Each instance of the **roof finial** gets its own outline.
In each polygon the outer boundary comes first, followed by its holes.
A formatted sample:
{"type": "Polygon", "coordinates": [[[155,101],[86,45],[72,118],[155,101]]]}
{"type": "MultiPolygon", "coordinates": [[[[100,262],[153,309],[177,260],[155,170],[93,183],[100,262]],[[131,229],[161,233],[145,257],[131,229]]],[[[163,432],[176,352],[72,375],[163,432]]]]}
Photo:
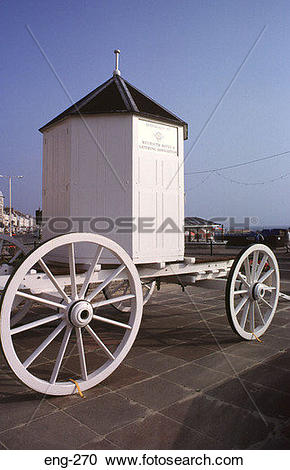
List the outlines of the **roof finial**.
{"type": "Polygon", "coordinates": [[[115,70],[113,72],[114,77],[116,75],[121,75],[119,68],[119,57],[120,51],[119,49],[115,49],[114,52],[115,56],[116,54],[115,61],[115,70]]]}

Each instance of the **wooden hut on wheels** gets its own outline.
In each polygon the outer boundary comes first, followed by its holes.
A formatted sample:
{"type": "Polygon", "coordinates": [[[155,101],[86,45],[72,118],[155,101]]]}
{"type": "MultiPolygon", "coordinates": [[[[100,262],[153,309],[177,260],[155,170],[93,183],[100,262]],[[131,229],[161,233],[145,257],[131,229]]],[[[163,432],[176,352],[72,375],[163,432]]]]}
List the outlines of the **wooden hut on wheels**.
{"type": "MultiPolygon", "coordinates": [[[[119,68],[119,50],[115,50],[116,62],[113,76],[90,93],[43,126],[40,130],[43,135],[43,220],[51,219],[44,229],[44,238],[48,239],[62,231],[93,231],[101,233],[119,243],[130,255],[135,263],[150,263],[180,260],[184,257],[184,203],[183,142],[187,137],[187,124],[174,114],[141,92],[122,77],[119,68]]],[[[80,258],[87,258],[90,253],[81,253],[80,258]]],[[[111,261],[102,258],[102,262],[111,261]]]]}

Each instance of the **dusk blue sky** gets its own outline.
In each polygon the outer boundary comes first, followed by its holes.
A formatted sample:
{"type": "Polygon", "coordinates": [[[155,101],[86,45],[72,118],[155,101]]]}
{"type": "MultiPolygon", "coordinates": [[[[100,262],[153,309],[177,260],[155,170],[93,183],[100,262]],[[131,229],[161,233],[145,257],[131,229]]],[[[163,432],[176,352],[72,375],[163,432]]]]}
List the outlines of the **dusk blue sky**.
{"type": "MultiPolygon", "coordinates": [[[[21,211],[33,213],[41,204],[41,170],[42,136],[37,129],[71,104],[27,30],[28,25],[75,102],[110,77],[113,69],[115,47],[121,49],[120,69],[124,78],[189,123],[189,139],[184,147],[186,154],[264,26],[266,30],[195,147],[186,160],[185,172],[216,168],[290,150],[289,113],[290,109],[290,4],[288,0],[226,0],[94,1],[86,0],[14,1],[2,0],[0,4],[1,44],[1,151],[0,174],[24,175],[24,179],[13,183],[13,206],[21,211]]],[[[246,216],[258,216],[261,225],[290,225],[290,176],[271,182],[269,181],[290,173],[290,153],[282,157],[210,175],[204,174],[185,176],[186,215],[206,217],[235,216],[239,222],[246,216]]],[[[8,200],[8,182],[0,178],[0,188],[8,200]]]]}

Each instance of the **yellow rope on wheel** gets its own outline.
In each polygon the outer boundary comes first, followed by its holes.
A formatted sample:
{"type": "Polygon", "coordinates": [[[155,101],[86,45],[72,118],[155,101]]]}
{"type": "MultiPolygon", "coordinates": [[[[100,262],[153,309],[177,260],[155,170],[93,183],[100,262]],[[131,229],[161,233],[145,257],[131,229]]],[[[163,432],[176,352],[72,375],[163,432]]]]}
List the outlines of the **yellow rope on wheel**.
{"type": "Polygon", "coordinates": [[[69,381],[73,382],[76,386],[79,394],[81,397],[81,398],[85,398],[84,395],[81,390],[78,383],[73,379],[69,379],[69,381]]]}
{"type": "Polygon", "coordinates": [[[252,334],[258,342],[262,343],[262,340],[258,337],[256,335],[253,331],[252,334]]]}

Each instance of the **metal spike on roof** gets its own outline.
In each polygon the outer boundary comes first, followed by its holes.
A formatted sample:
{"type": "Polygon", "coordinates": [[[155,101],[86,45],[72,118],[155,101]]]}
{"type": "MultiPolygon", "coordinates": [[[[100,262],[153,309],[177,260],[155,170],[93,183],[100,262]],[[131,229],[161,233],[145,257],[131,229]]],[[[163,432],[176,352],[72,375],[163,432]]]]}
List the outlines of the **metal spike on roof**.
{"type": "Polygon", "coordinates": [[[119,75],[120,77],[121,73],[119,69],[119,59],[120,51],[119,49],[115,49],[114,51],[115,57],[115,68],[113,72],[113,75],[119,75]]]}

